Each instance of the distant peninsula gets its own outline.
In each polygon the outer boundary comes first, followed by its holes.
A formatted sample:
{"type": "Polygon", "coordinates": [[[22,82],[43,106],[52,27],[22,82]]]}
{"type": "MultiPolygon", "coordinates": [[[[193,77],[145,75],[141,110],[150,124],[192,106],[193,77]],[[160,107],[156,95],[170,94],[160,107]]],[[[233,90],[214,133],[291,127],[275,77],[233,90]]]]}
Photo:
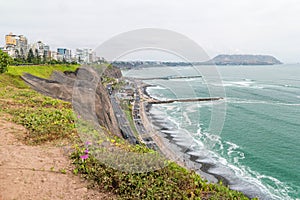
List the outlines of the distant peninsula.
{"type": "Polygon", "coordinates": [[[165,66],[180,66],[201,65],[271,65],[282,64],[282,62],[277,59],[273,56],[267,55],[231,55],[223,54],[217,56],[210,60],[203,62],[185,62],[163,61],[115,61],[111,64],[118,67],[119,68],[125,68],[146,67],[165,66]]]}
{"type": "Polygon", "coordinates": [[[279,60],[272,56],[268,55],[228,55],[222,54],[224,55],[219,55],[207,62],[211,64],[222,65],[269,65],[282,64],[279,60]]]}

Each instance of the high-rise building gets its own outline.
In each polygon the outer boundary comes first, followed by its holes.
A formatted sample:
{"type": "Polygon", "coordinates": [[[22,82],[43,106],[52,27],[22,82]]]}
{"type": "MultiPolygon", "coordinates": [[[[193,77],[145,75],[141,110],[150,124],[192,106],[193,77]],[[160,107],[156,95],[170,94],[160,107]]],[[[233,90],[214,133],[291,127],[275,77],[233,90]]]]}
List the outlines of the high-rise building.
{"type": "Polygon", "coordinates": [[[39,41],[37,42],[32,44],[31,47],[32,50],[36,57],[37,56],[38,56],[44,60],[48,60],[46,59],[50,58],[50,46],[46,44],[41,41],[39,41]]]}
{"type": "Polygon", "coordinates": [[[96,52],[95,52],[91,49],[76,49],[75,55],[76,61],[76,62],[81,63],[93,63],[97,61],[96,52]]]}
{"type": "Polygon", "coordinates": [[[27,56],[28,50],[28,43],[27,38],[22,35],[21,34],[17,40],[16,50],[17,49],[19,53],[19,57],[20,56],[24,58],[27,56]]]}
{"type": "Polygon", "coordinates": [[[18,57],[23,57],[25,58],[27,54],[28,50],[28,43],[27,38],[22,35],[17,35],[10,33],[9,34],[5,36],[5,47],[4,47],[6,51],[7,51],[9,55],[15,58],[18,57]]]}
{"type": "Polygon", "coordinates": [[[17,43],[17,35],[12,34],[14,33],[9,33],[9,34],[5,36],[5,41],[6,45],[16,45],[17,43]]]}
{"type": "Polygon", "coordinates": [[[62,61],[64,60],[68,62],[71,62],[72,60],[72,55],[71,50],[64,48],[58,48],[57,50],[58,56],[58,60],[62,61]]]}

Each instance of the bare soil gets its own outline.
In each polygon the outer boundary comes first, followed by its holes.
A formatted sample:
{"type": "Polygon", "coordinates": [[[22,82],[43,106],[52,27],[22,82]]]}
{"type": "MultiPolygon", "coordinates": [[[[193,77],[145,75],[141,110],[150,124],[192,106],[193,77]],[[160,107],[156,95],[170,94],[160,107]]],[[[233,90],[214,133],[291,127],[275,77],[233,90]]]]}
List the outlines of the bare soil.
{"type": "Polygon", "coordinates": [[[11,122],[8,115],[1,114],[0,117],[0,200],[53,200],[64,199],[68,200],[103,199],[116,199],[116,197],[112,194],[99,191],[95,189],[89,189],[86,181],[79,177],[72,174],[72,165],[68,157],[69,153],[68,148],[48,145],[36,146],[28,146],[23,144],[18,138],[22,138],[26,133],[26,128],[11,122]]]}

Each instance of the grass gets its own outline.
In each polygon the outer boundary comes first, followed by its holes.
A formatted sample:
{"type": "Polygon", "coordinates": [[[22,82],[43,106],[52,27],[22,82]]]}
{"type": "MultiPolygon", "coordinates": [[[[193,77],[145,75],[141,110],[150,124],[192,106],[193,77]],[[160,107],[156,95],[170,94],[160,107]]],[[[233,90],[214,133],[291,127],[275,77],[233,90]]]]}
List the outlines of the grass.
{"type": "Polygon", "coordinates": [[[38,66],[40,65],[36,66],[10,66],[8,67],[8,71],[0,76],[0,88],[4,87],[9,86],[20,88],[28,88],[28,87],[20,77],[24,73],[29,73],[36,76],[43,78],[49,78],[53,71],[74,71],[80,66],[76,65],[44,65],[38,66]]]}
{"type": "MultiPolygon", "coordinates": [[[[228,187],[222,185],[221,183],[217,184],[211,184],[204,180],[197,174],[194,172],[181,167],[173,162],[169,162],[162,168],[142,173],[133,173],[117,170],[102,163],[91,154],[87,159],[82,160],[79,156],[84,155],[85,146],[80,147],[76,146],[76,150],[72,155],[73,162],[75,165],[74,173],[79,174],[92,181],[98,187],[105,191],[113,192],[115,194],[121,199],[215,199],[221,200],[230,199],[243,200],[248,198],[239,192],[230,190],[228,187]]],[[[140,151],[146,147],[135,146],[127,150],[136,151],[140,151]]],[[[121,157],[113,161],[119,165],[125,165],[121,157]]],[[[130,162],[135,162],[131,160],[130,162]]]]}
{"type": "Polygon", "coordinates": [[[22,139],[26,144],[35,145],[52,142],[72,140],[77,137],[76,132],[71,104],[63,101],[44,96],[32,90],[24,83],[20,77],[24,72],[31,73],[44,78],[48,78],[54,70],[61,71],[70,70],[74,71],[78,66],[73,65],[71,66],[66,66],[58,65],[56,66],[11,66],[8,68],[8,72],[0,75],[0,112],[4,112],[11,115],[14,122],[23,125],[28,130],[26,136],[22,139]]]}
{"type": "MultiPolygon", "coordinates": [[[[211,184],[206,182],[196,173],[183,168],[175,163],[167,161],[165,167],[158,169],[142,173],[124,172],[113,168],[104,164],[96,158],[97,153],[103,156],[102,159],[112,159],[117,164],[121,166],[128,167],[127,162],[127,158],[122,156],[116,157],[110,157],[109,150],[112,147],[117,147],[127,152],[134,152],[142,154],[147,153],[153,155],[152,159],[159,159],[158,153],[142,145],[130,145],[122,139],[112,135],[107,135],[106,138],[101,138],[97,140],[99,147],[95,148],[89,148],[90,153],[87,159],[80,158],[85,152],[87,146],[77,140],[77,130],[75,124],[75,120],[70,103],[44,96],[34,91],[24,84],[20,76],[25,72],[30,73],[45,78],[49,77],[54,70],[64,71],[65,70],[75,70],[78,66],[27,66],[15,67],[13,66],[8,68],[8,72],[0,75],[0,115],[4,113],[9,113],[12,117],[13,121],[24,126],[28,130],[26,136],[21,140],[30,145],[38,145],[46,143],[55,143],[63,141],[73,142],[74,148],[71,158],[75,167],[74,174],[79,174],[90,180],[92,184],[104,191],[115,193],[121,199],[249,199],[241,193],[231,190],[221,184],[211,184]]],[[[145,160],[141,157],[137,157],[133,162],[144,164],[146,167],[155,160],[145,160]]],[[[87,129],[86,128],[85,132],[94,131],[95,138],[100,134],[96,131],[87,129]]],[[[65,169],[61,169],[60,173],[66,173],[65,169]]]]}
{"type": "Polygon", "coordinates": [[[38,65],[36,66],[11,66],[8,68],[8,72],[6,74],[14,76],[20,76],[24,73],[29,73],[36,76],[43,78],[49,78],[53,71],[75,71],[78,67],[80,65],[38,65]]]}

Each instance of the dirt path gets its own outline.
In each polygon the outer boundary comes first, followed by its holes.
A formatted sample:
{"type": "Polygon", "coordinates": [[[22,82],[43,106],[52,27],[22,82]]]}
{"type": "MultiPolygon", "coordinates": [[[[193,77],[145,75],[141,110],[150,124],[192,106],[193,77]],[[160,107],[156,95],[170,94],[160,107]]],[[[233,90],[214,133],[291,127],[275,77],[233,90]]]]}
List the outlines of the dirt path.
{"type": "Polygon", "coordinates": [[[26,129],[5,119],[9,116],[2,116],[0,118],[0,200],[48,200],[64,199],[68,200],[99,199],[114,199],[114,195],[107,193],[101,193],[98,191],[91,189],[87,189],[87,182],[72,174],[72,166],[68,158],[67,151],[60,147],[44,146],[28,146],[21,143],[17,138],[25,134],[26,133],[26,129]],[[62,174],[61,170],[67,172],[62,174]]]}

